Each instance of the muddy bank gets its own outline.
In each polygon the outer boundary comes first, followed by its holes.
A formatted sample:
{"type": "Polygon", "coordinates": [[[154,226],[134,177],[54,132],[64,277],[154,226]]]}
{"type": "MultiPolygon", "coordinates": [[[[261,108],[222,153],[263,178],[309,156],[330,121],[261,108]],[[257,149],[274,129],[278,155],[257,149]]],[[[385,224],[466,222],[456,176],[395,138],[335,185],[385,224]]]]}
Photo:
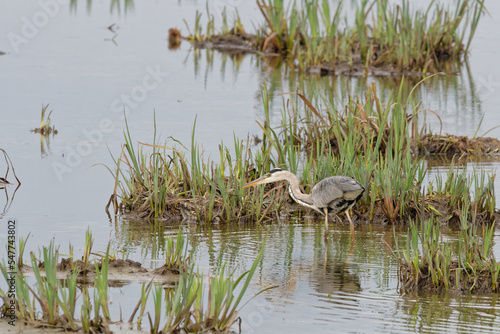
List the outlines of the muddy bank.
{"type": "Polygon", "coordinates": [[[490,137],[470,138],[466,136],[457,136],[448,134],[444,135],[438,135],[426,134],[421,139],[419,146],[419,156],[442,155],[452,156],[475,155],[500,155],[500,142],[498,139],[490,137]]]}
{"type": "MultiPolygon", "coordinates": [[[[373,224],[377,225],[398,224],[407,224],[410,220],[427,219],[432,216],[439,220],[440,225],[446,225],[455,226],[460,224],[461,211],[451,205],[449,196],[432,194],[432,195],[423,196],[420,204],[411,206],[404,215],[394,212],[389,212],[384,201],[376,200],[375,208],[372,213],[361,208],[359,204],[353,207],[351,215],[355,224],[373,224]]],[[[261,211],[267,216],[260,222],[288,221],[297,217],[311,217],[319,222],[324,220],[324,216],[312,209],[299,205],[288,196],[288,187],[285,183],[275,189],[277,193],[275,197],[281,202],[277,211],[277,202],[267,202],[261,211]]],[[[203,222],[206,217],[201,212],[201,217],[197,217],[196,211],[200,212],[209,204],[209,200],[198,199],[194,201],[179,198],[174,206],[171,202],[168,209],[159,219],[168,222],[180,221],[195,222],[203,222]]],[[[230,220],[224,215],[223,204],[221,203],[214,208],[212,223],[255,223],[256,217],[242,217],[236,221],[230,220]]],[[[490,224],[494,222],[500,223],[500,211],[496,209],[492,215],[488,211],[477,212],[475,219],[475,224],[490,224]]],[[[139,213],[129,206],[127,210],[122,204],[122,214],[125,219],[139,220],[148,218],[149,212],[143,211],[139,213]]],[[[331,215],[330,222],[348,222],[344,214],[340,214],[338,219],[331,215]]],[[[272,191],[272,186],[267,186],[266,192],[272,191]]],[[[397,202],[392,206],[397,208],[397,202]]]]}
{"type": "MultiPolygon", "coordinates": [[[[330,75],[335,76],[340,75],[357,77],[362,76],[393,77],[399,77],[403,76],[410,77],[421,77],[425,73],[418,71],[411,71],[404,69],[399,69],[395,66],[381,63],[377,65],[367,65],[362,61],[360,53],[354,53],[352,62],[346,61],[324,61],[319,64],[310,65],[303,70],[304,72],[324,76],[330,75]]],[[[257,36],[243,33],[235,35],[215,35],[200,41],[193,41],[194,47],[211,49],[230,54],[253,54],[258,53],[268,57],[287,57],[287,53],[276,46],[275,37],[262,40],[257,38],[257,36]]]]}
{"type": "MultiPolygon", "coordinates": [[[[432,157],[437,156],[446,157],[448,160],[454,157],[476,156],[493,157],[500,157],[500,140],[490,137],[470,138],[467,136],[459,136],[448,134],[442,135],[424,134],[418,141],[414,140],[409,144],[411,148],[413,157],[432,157]]],[[[331,137],[329,141],[330,147],[334,154],[339,155],[339,145],[336,137],[331,137]]],[[[306,149],[313,150],[312,144],[307,143],[306,149]]],[[[383,152],[385,147],[381,145],[381,151],[383,152]]]]}
{"type": "MultiPolygon", "coordinates": [[[[178,281],[180,275],[183,271],[185,267],[173,266],[168,267],[165,265],[159,268],[150,270],[143,268],[141,263],[127,259],[109,259],[108,266],[108,277],[110,282],[110,286],[122,286],[124,283],[134,281],[150,281],[153,279],[158,282],[165,283],[174,283],[178,281]]],[[[96,268],[101,269],[103,264],[101,260],[97,265],[92,262],[86,263],[81,260],[72,261],[70,258],[62,258],[56,266],[58,279],[64,279],[70,276],[74,269],[78,275],[78,281],[81,283],[91,283],[95,280],[96,268]]],[[[33,269],[29,266],[23,265],[20,269],[24,275],[30,276],[34,275],[33,269]]],[[[40,262],[38,267],[42,274],[44,274],[44,262],[40,262]]]]}
{"type": "Polygon", "coordinates": [[[452,261],[449,270],[450,274],[448,278],[449,286],[448,290],[442,282],[434,283],[428,263],[424,263],[416,276],[414,272],[414,268],[402,263],[399,269],[400,283],[400,291],[407,293],[441,293],[448,292],[454,294],[486,294],[497,293],[500,288],[500,278],[495,282],[492,281],[493,277],[489,268],[483,268],[482,270],[474,272],[470,270],[466,272],[457,261],[452,261]],[[456,275],[457,270],[461,270],[461,275],[456,275]]]}
{"type": "MultiPolygon", "coordinates": [[[[407,224],[411,221],[430,219],[432,216],[443,226],[459,226],[462,212],[458,209],[454,208],[450,205],[449,198],[445,197],[441,199],[434,196],[427,196],[421,205],[421,207],[411,206],[404,215],[399,214],[394,214],[388,215],[387,209],[383,207],[381,202],[375,208],[372,213],[363,210],[355,206],[352,210],[351,217],[355,225],[359,224],[364,225],[372,224],[377,225],[400,224],[407,224]],[[390,220],[389,216],[396,217],[390,220]]],[[[318,221],[325,220],[323,216],[314,210],[303,207],[295,203],[291,203],[283,208],[280,219],[289,219],[293,216],[302,215],[313,217],[318,221]]],[[[477,213],[475,217],[475,224],[491,224],[493,221],[500,225],[500,211],[496,209],[493,215],[485,211],[477,213]]],[[[336,222],[349,223],[345,215],[340,213],[339,219],[335,219],[334,216],[330,215],[330,222],[336,222]]]]}
{"type": "MultiPolygon", "coordinates": [[[[72,332],[59,328],[54,328],[50,326],[39,323],[32,324],[20,319],[16,319],[15,326],[9,325],[6,319],[0,319],[0,333],[10,333],[17,334],[21,333],[28,334],[58,334],[72,332]]],[[[130,324],[122,322],[113,322],[109,321],[109,330],[111,330],[111,333],[120,334],[132,333],[137,334],[150,334],[150,331],[143,331],[136,329],[130,330],[130,324]]]]}
{"type": "MultiPolygon", "coordinates": [[[[255,35],[240,34],[238,35],[216,35],[206,40],[200,41],[196,41],[193,43],[194,47],[199,48],[203,48],[214,49],[222,52],[231,53],[256,53],[259,49],[257,39],[255,35]]],[[[275,52],[263,52],[266,54],[279,55],[275,52]]]]}

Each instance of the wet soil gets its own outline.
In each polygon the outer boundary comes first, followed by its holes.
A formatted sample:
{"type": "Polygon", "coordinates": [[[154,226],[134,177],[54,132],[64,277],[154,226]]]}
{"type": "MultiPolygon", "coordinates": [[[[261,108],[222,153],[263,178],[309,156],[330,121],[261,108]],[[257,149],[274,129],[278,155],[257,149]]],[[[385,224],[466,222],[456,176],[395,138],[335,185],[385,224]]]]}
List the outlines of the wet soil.
{"type": "MultiPolygon", "coordinates": [[[[194,46],[197,48],[207,48],[229,53],[255,53],[259,50],[257,44],[257,38],[253,35],[242,34],[240,35],[216,35],[206,40],[202,41],[194,42],[194,46]]],[[[276,54],[274,51],[272,54],[276,54]]]]}
{"type": "MultiPolygon", "coordinates": [[[[150,270],[143,268],[141,263],[127,259],[109,259],[108,266],[108,275],[111,286],[116,286],[115,282],[120,286],[124,285],[123,282],[140,281],[149,281],[152,279],[159,282],[168,283],[177,281],[182,270],[179,266],[173,266],[169,268],[165,266],[155,269],[150,270]]],[[[56,266],[58,278],[63,279],[69,277],[74,267],[77,270],[79,283],[90,283],[94,280],[96,271],[96,265],[94,262],[86,263],[80,260],[73,261],[69,258],[62,258],[56,266]]],[[[31,267],[24,265],[21,269],[25,275],[32,275],[33,271],[31,267]]],[[[44,264],[42,261],[38,266],[43,273],[44,264]]],[[[97,266],[100,270],[102,267],[102,261],[98,261],[97,266]]]]}
{"type": "MultiPolygon", "coordinates": [[[[208,48],[231,54],[261,53],[265,56],[287,56],[286,52],[278,47],[277,37],[272,35],[265,39],[258,39],[256,35],[247,34],[243,32],[236,34],[230,33],[226,35],[215,35],[200,41],[193,42],[195,48],[208,48]]],[[[367,66],[361,59],[360,54],[353,50],[353,62],[339,61],[333,62],[325,61],[318,65],[312,65],[305,69],[305,73],[317,74],[323,76],[329,75],[360,76],[395,77],[399,77],[403,76],[410,77],[421,77],[425,73],[418,71],[409,71],[405,69],[399,69],[393,65],[383,64],[371,65],[367,66]]],[[[285,43],[282,40],[281,44],[285,43]]]]}
{"type": "MultiPolygon", "coordinates": [[[[500,156],[500,140],[492,137],[487,137],[471,138],[467,136],[458,136],[449,134],[441,135],[425,134],[420,140],[420,142],[412,141],[411,145],[413,156],[423,157],[444,156],[449,159],[454,157],[475,156],[491,157],[500,156]]],[[[330,147],[337,155],[339,151],[338,141],[336,137],[331,137],[329,141],[330,147]]],[[[314,147],[310,144],[307,144],[307,149],[311,149],[314,147]]],[[[381,144],[381,150],[385,148],[381,144]]]]}
{"type": "MultiPolygon", "coordinates": [[[[153,210],[145,209],[140,203],[132,205],[121,202],[117,205],[117,210],[126,220],[138,220],[142,221],[147,220],[160,220],[172,222],[177,221],[187,222],[206,221],[203,209],[208,207],[211,200],[197,197],[196,202],[190,198],[178,197],[171,197],[166,202],[165,210],[161,216],[155,218],[153,210]],[[197,217],[196,212],[200,211],[200,217],[197,217]]],[[[215,205],[213,212],[213,216],[212,223],[219,223],[217,222],[227,223],[234,222],[237,218],[240,222],[248,220],[248,222],[255,221],[250,217],[241,217],[239,218],[235,217],[232,220],[228,221],[223,211],[224,209],[223,205],[219,201],[219,205],[215,205]]]]}
{"type": "Polygon", "coordinates": [[[9,324],[7,319],[0,319],[0,333],[17,333],[34,334],[38,334],[67,333],[63,328],[53,328],[37,326],[27,324],[25,321],[18,319],[15,320],[15,325],[13,326],[9,324]]]}
{"type": "MultiPolygon", "coordinates": [[[[414,205],[409,207],[404,215],[400,215],[399,212],[391,212],[391,206],[381,200],[377,200],[372,214],[368,211],[361,209],[359,204],[353,207],[351,214],[354,224],[373,224],[380,225],[409,223],[410,220],[435,218],[439,220],[440,225],[456,226],[460,223],[461,211],[451,205],[450,198],[444,195],[440,197],[433,194],[422,197],[421,202],[418,206],[414,205]]],[[[277,193],[275,197],[281,200],[279,212],[273,207],[275,203],[265,202],[262,212],[268,211],[267,216],[261,222],[272,222],[291,219],[298,216],[312,217],[318,220],[323,220],[324,216],[312,209],[299,205],[289,197],[286,184],[280,186],[266,185],[265,191],[269,192],[274,188],[277,193]]],[[[190,222],[205,221],[202,208],[209,206],[209,201],[198,198],[196,202],[186,200],[180,201],[174,206],[170,206],[159,219],[166,221],[186,221],[190,222]],[[195,214],[197,209],[201,213],[200,221],[195,214]]],[[[222,204],[214,206],[212,223],[252,223],[256,221],[253,216],[236,218],[232,221],[228,221],[224,213],[222,204]]],[[[494,222],[500,223],[500,211],[496,209],[492,216],[488,211],[476,212],[475,224],[490,224],[494,222]]],[[[135,212],[133,208],[126,209],[122,207],[122,213],[125,219],[145,219],[149,214],[145,211],[135,212]]],[[[340,221],[347,221],[344,214],[340,214],[340,221]]],[[[334,217],[330,215],[330,221],[334,221],[334,217]]],[[[393,207],[398,205],[394,202],[393,207]]]]}
{"type": "MultiPolygon", "coordinates": [[[[73,269],[71,268],[76,268],[80,277],[84,277],[91,273],[95,273],[96,267],[93,263],[86,263],[81,260],[71,261],[71,258],[62,258],[60,262],[56,265],[57,270],[62,271],[69,271],[73,269]]],[[[108,268],[117,271],[124,273],[136,273],[147,272],[147,269],[143,268],[141,263],[127,259],[126,260],[120,259],[109,259],[108,264],[108,268]]],[[[102,269],[102,261],[97,264],[98,269],[102,269]]],[[[43,269],[43,262],[38,266],[43,269]]]]}
{"type": "Polygon", "coordinates": [[[152,271],[156,275],[160,275],[162,276],[174,274],[175,275],[179,275],[185,271],[186,270],[186,266],[180,266],[174,265],[170,266],[164,265],[152,271]]]}
{"type": "MultiPolygon", "coordinates": [[[[36,334],[47,334],[70,333],[75,333],[69,328],[65,328],[62,326],[52,326],[41,320],[34,322],[30,322],[20,319],[15,320],[14,326],[10,325],[7,319],[0,318],[0,333],[13,333],[36,334]]],[[[123,333],[146,334],[151,332],[140,331],[136,329],[132,330],[129,329],[130,325],[129,323],[118,322],[109,321],[108,319],[107,327],[94,328],[90,328],[90,333],[112,333],[119,334],[123,333]]],[[[77,333],[84,333],[81,328],[77,333]]],[[[81,326],[79,321],[75,322],[81,326]]]]}
{"type": "MultiPolygon", "coordinates": [[[[425,201],[424,207],[424,211],[410,206],[404,216],[397,214],[394,215],[394,219],[389,218],[380,201],[378,206],[376,205],[371,217],[369,211],[364,211],[359,208],[353,207],[351,215],[351,219],[355,225],[360,224],[366,225],[371,224],[377,225],[400,224],[407,224],[412,220],[422,219],[425,220],[433,217],[438,220],[440,225],[445,226],[459,226],[460,223],[461,211],[452,207],[449,203],[449,199],[446,198],[440,199],[433,198],[425,201]],[[428,209],[431,207],[436,210],[428,209]],[[438,216],[436,212],[440,212],[438,216]]],[[[298,213],[312,216],[317,220],[321,220],[325,218],[312,209],[304,208],[297,204],[287,205],[286,214],[281,217],[283,219],[296,215],[298,213]]],[[[500,211],[496,209],[492,216],[487,212],[480,212],[476,214],[475,224],[491,224],[493,221],[500,225],[500,211]]],[[[344,214],[340,214],[338,221],[349,223],[344,214]]],[[[334,221],[332,215],[329,221],[334,221]]]]}

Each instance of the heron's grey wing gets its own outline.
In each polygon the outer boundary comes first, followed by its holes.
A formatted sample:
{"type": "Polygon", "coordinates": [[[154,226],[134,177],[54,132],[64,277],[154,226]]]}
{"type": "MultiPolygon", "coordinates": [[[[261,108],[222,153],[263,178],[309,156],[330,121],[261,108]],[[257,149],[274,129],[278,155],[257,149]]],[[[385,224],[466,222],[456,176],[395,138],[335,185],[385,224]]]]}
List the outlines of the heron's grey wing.
{"type": "Polygon", "coordinates": [[[334,201],[343,198],[347,200],[354,200],[364,191],[364,187],[357,181],[347,176],[333,176],[324,179],[316,184],[312,189],[311,194],[314,204],[320,207],[327,207],[334,201]]]}
{"type": "Polygon", "coordinates": [[[349,177],[345,176],[335,176],[331,177],[334,178],[338,183],[343,192],[343,195],[345,199],[350,200],[355,200],[360,194],[364,192],[365,188],[357,181],[349,177]]]}
{"type": "Polygon", "coordinates": [[[311,195],[314,205],[315,205],[321,208],[328,207],[331,202],[335,200],[343,197],[344,192],[342,188],[337,179],[330,177],[320,181],[315,185],[311,191],[311,195]]]}

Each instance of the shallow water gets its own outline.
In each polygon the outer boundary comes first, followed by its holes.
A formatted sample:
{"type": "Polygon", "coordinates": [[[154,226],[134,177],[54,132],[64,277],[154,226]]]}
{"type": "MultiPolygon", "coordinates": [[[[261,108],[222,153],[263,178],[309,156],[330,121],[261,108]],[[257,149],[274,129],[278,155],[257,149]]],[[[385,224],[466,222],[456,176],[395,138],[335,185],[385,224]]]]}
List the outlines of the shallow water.
{"type": "MultiPolygon", "coordinates": [[[[375,81],[382,99],[399,84],[399,80],[371,78],[318,78],[300,75],[251,56],[233,58],[208,50],[194,51],[185,41],[177,51],[168,50],[167,29],[178,26],[187,35],[183,19],[193,26],[195,9],[205,12],[205,1],[136,1],[134,11],[110,13],[108,1],[94,1],[89,12],[83,2],[73,11],[63,4],[16,49],[9,40],[13,33],[22,36],[27,21],[32,22],[44,12],[38,1],[17,2],[0,0],[0,51],[7,53],[0,56],[0,125],[0,147],[7,151],[22,182],[11,205],[0,220],[17,219],[17,236],[31,235],[27,250],[35,250],[53,239],[66,250],[69,240],[77,249],[83,247],[85,229],[93,229],[96,250],[104,250],[108,242],[131,258],[156,267],[162,252],[154,250],[160,235],[149,224],[108,219],[103,209],[113,189],[113,179],[105,168],[94,164],[113,165],[109,150],[116,156],[123,141],[123,110],[125,106],[132,135],[135,141],[151,142],[154,116],[160,138],[174,137],[189,147],[193,124],[196,117],[196,139],[203,144],[206,156],[216,156],[221,141],[230,146],[234,135],[242,139],[260,132],[256,121],[263,116],[260,89],[264,82],[275,95],[295,89],[297,82],[319,92],[332,92],[337,100],[344,100],[350,95],[360,94],[375,81]],[[41,105],[48,103],[53,111],[52,122],[59,131],[48,143],[29,131],[39,125],[41,105]],[[115,33],[106,28],[116,23],[115,33]]],[[[242,311],[243,325],[257,332],[458,332],[494,332],[498,330],[500,312],[496,296],[451,298],[444,296],[412,297],[399,295],[397,291],[397,264],[381,238],[392,244],[393,232],[391,228],[357,226],[355,250],[349,256],[350,238],[347,226],[337,226],[328,247],[326,264],[321,222],[302,221],[283,225],[237,227],[202,227],[191,224],[187,226],[198,264],[206,270],[218,267],[225,259],[240,272],[249,266],[269,228],[269,237],[265,257],[251,288],[254,292],[272,283],[280,286],[252,300],[242,311]]],[[[468,64],[456,77],[441,77],[431,80],[419,92],[423,105],[441,114],[443,132],[461,135],[481,134],[500,123],[497,107],[500,103],[500,71],[497,65],[500,42],[496,22],[500,15],[500,3],[487,3],[491,17],[485,16],[478,27],[468,64]]],[[[208,4],[214,14],[221,5],[237,5],[244,24],[261,20],[254,2],[218,0],[208,4]]],[[[115,290],[114,298],[122,305],[134,304],[138,297],[137,283],[115,290]]],[[[279,120],[283,97],[273,96],[272,119],[279,120]]],[[[498,161],[474,162],[474,166],[490,171],[497,170],[498,161]]],[[[431,176],[446,171],[446,164],[429,162],[431,176]]],[[[426,120],[433,130],[439,132],[441,124],[431,113],[426,120]]],[[[497,229],[495,251],[500,258],[500,233],[497,229]]],[[[489,134],[500,139],[500,129],[493,129],[489,134]]],[[[7,230],[0,230],[0,240],[6,240],[7,230]]],[[[405,240],[404,230],[396,233],[396,238],[405,240]]],[[[0,207],[8,201],[0,193],[0,207]]],[[[11,186],[7,191],[10,201],[14,192],[11,186]]],[[[0,161],[0,176],[6,165],[0,161]]]]}
{"type": "MultiPolygon", "coordinates": [[[[196,262],[205,273],[216,271],[224,262],[230,264],[239,274],[249,269],[266,236],[267,241],[263,258],[258,267],[251,286],[249,296],[269,286],[277,286],[250,301],[241,312],[244,333],[302,333],[306,332],[331,333],[404,333],[411,332],[428,333],[459,332],[496,333],[500,328],[500,301],[498,295],[471,296],[456,297],[448,295],[403,295],[399,293],[397,272],[399,265],[391,250],[397,251],[396,242],[403,246],[406,238],[406,228],[394,229],[374,226],[358,226],[356,230],[356,240],[351,253],[351,238],[348,225],[334,224],[334,232],[325,248],[323,225],[306,218],[302,223],[276,224],[268,226],[232,226],[201,228],[195,224],[182,226],[189,237],[196,262]]],[[[145,253],[151,254],[151,239],[169,232],[151,227],[146,233],[138,234],[136,228],[125,223],[125,228],[118,233],[113,246],[134,245],[145,253]]],[[[140,294],[137,283],[118,289],[114,289],[112,296],[115,305],[121,303],[123,314],[129,314],[134,305],[123,306],[124,295],[138,301],[140,294]]],[[[456,232],[446,227],[441,231],[452,243],[456,238],[456,232]]],[[[161,249],[153,258],[162,258],[161,249]]]]}

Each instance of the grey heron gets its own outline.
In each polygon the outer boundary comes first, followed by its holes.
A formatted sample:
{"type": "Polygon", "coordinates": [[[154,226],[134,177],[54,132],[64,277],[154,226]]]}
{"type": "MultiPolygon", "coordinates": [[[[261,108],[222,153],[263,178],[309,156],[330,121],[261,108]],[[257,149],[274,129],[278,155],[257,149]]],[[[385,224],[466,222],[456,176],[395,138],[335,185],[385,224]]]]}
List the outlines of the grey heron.
{"type": "Polygon", "coordinates": [[[311,194],[305,194],[301,192],[299,185],[299,181],[296,175],[286,170],[276,168],[271,170],[263,176],[245,185],[244,188],[261,184],[270,183],[285,180],[289,182],[289,194],[296,202],[302,205],[313,209],[325,215],[325,239],[328,235],[328,215],[332,213],[336,215],[345,211],[349,221],[353,242],[354,240],[354,225],[351,219],[348,211],[361,197],[365,189],[358,181],[346,176],[331,176],[324,179],[317,183],[312,189],[311,194]]]}

